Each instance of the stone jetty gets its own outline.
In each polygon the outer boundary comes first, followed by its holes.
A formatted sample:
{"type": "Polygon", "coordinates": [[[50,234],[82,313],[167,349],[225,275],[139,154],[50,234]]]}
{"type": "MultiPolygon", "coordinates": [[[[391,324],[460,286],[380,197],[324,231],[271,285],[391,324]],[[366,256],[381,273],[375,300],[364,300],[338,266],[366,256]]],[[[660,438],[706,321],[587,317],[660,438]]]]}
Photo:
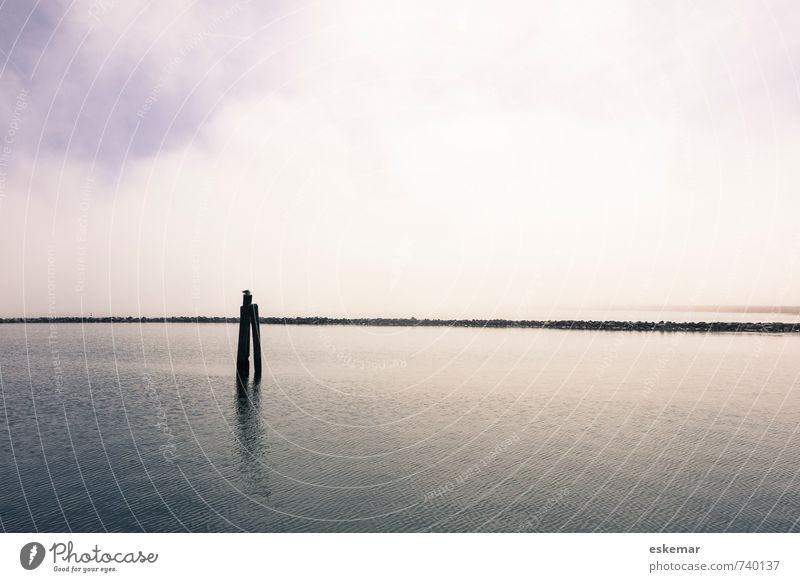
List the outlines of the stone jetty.
{"type": "MultiPolygon", "coordinates": [[[[258,322],[268,325],[351,326],[408,327],[443,327],[545,329],[597,331],[664,332],[705,333],[800,333],[800,323],[760,322],[674,322],[567,320],[518,320],[496,319],[436,319],[390,318],[268,317],[260,317],[258,322]]],[[[239,318],[229,317],[189,316],[151,317],[114,316],[110,317],[68,317],[0,318],[0,324],[23,323],[31,324],[76,323],[90,324],[99,323],[191,323],[239,323],[239,318]]]]}

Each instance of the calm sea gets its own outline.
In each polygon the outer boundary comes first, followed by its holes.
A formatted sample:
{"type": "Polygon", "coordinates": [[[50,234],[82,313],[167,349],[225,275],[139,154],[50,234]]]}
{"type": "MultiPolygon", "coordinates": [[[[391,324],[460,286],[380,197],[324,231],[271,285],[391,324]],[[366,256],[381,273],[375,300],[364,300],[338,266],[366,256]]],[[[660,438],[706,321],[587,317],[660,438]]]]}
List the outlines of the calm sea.
{"type": "MultiPolygon", "coordinates": [[[[0,325],[0,525],[4,531],[775,531],[800,531],[800,402],[797,387],[800,370],[800,337],[786,335],[652,333],[481,329],[263,326],[265,373],[260,382],[238,387],[234,377],[236,325],[112,324],[0,325]]],[[[751,314],[716,319],[767,320],[751,314]]],[[[713,319],[692,313],[690,319],[713,319]]]]}

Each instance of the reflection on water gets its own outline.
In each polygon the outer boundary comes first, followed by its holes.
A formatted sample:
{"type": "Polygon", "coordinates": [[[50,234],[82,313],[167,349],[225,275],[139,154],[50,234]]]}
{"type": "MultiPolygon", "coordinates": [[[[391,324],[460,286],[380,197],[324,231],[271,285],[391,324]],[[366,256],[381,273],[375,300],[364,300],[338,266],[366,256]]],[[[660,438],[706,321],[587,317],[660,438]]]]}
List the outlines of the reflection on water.
{"type": "Polygon", "coordinates": [[[235,383],[235,325],[114,325],[90,326],[59,325],[54,335],[47,326],[0,325],[0,525],[9,531],[795,531],[800,513],[800,401],[797,397],[800,338],[794,335],[625,333],[543,330],[263,327],[265,367],[261,382],[235,383]]]}
{"type": "Polygon", "coordinates": [[[269,472],[267,460],[268,452],[261,415],[261,379],[255,379],[250,383],[240,380],[237,374],[235,386],[236,436],[236,450],[240,463],[239,470],[249,492],[255,492],[269,499],[269,472]]]}

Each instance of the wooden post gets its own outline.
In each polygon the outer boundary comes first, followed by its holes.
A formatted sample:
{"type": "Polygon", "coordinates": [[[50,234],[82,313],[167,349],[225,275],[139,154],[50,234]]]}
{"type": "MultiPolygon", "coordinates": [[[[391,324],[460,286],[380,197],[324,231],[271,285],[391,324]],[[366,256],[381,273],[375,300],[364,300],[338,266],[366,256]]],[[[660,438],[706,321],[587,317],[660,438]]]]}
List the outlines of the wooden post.
{"type": "Polygon", "coordinates": [[[243,295],[243,303],[240,309],[239,334],[237,356],[237,376],[241,382],[249,376],[250,339],[251,331],[253,339],[253,358],[255,378],[260,379],[262,370],[259,314],[258,305],[252,303],[253,297],[249,290],[244,290],[243,295]]]}
{"type": "Polygon", "coordinates": [[[252,297],[248,291],[245,291],[243,299],[243,304],[240,308],[239,334],[237,356],[237,375],[241,381],[249,375],[250,328],[250,317],[252,297]]]}
{"type": "Polygon", "coordinates": [[[261,354],[260,328],[260,324],[258,306],[257,304],[250,305],[251,310],[250,315],[250,321],[252,330],[253,342],[253,358],[255,379],[261,378],[262,369],[261,354]]]}

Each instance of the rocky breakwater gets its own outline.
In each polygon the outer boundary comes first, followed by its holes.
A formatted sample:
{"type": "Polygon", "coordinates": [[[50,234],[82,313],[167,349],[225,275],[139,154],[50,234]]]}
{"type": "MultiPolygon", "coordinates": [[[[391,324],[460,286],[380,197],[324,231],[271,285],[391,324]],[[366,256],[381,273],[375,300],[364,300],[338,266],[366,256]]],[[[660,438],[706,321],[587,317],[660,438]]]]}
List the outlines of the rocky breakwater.
{"type": "MultiPolygon", "coordinates": [[[[672,322],[568,320],[517,320],[495,319],[436,319],[390,318],[268,317],[258,318],[262,324],[286,325],[409,327],[449,327],[547,329],[601,331],[658,332],[719,333],[800,333],[800,323],[764,322],[672,322]]],[[[215,323],[238,323],[239,317],[191,316],[149,317],[116,316],[94,317],[66,317],[0,318],[0,323],[24,323],[28,324],[51,323],[188,323],[192,324],[215,323]]]]}

